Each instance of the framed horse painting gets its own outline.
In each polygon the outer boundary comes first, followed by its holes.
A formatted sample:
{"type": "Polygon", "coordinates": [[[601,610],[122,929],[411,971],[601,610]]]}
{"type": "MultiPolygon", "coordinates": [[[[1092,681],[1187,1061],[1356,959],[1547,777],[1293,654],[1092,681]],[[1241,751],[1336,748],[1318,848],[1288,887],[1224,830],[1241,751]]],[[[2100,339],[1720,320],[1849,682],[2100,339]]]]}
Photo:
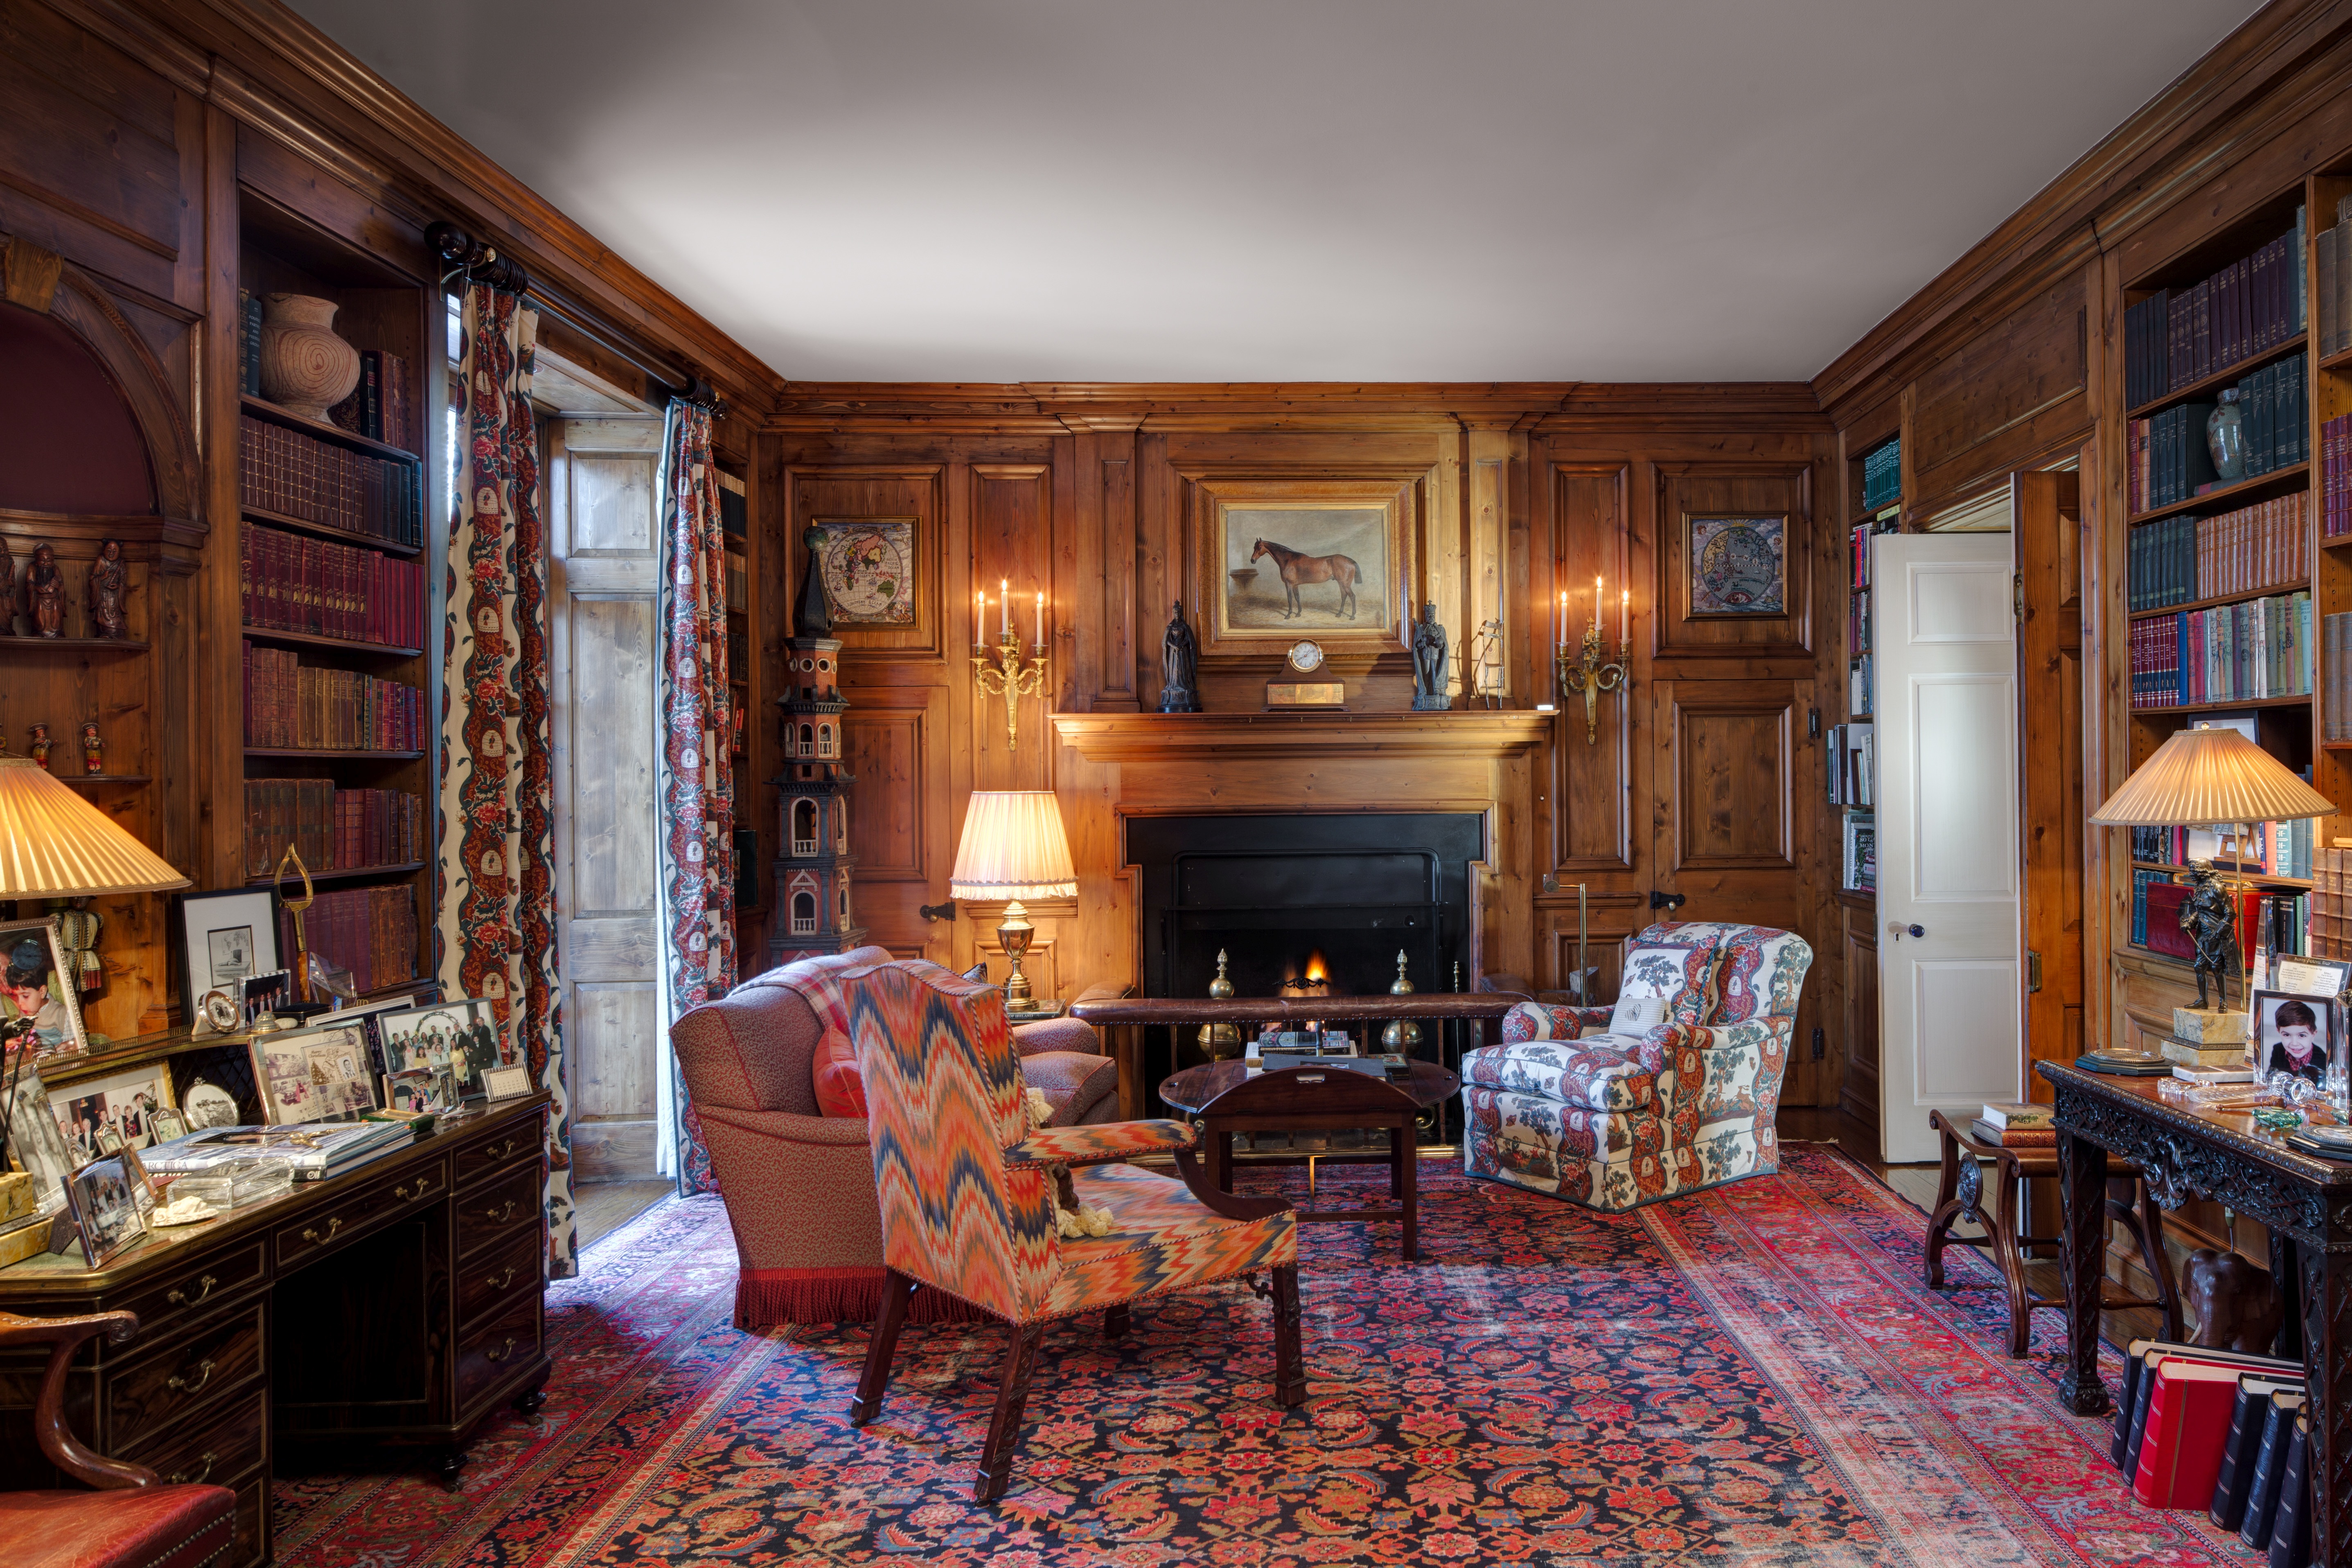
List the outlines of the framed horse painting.
{"type": "Polygon", "coordinates": [[[1335,653],[1399,651],[1404,647],[1417,484],[1386,479],[1279,479],[1197,480],[1200,599],[1205,606],[1202,654],[1268,655],[1301,638],[1310,638],[1335,653]]]}

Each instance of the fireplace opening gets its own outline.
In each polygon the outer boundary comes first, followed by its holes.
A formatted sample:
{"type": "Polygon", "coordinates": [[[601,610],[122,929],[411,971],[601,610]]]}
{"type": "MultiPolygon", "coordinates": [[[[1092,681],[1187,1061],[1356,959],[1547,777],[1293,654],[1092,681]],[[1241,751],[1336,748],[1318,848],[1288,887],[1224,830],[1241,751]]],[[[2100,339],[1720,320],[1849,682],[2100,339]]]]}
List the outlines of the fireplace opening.
{"type": "MultiPolygon", "coordinates": [[[[1239,997],[1385,995],[1397,978],[1400,954],[1410,984],[1422,992],[1454,989],[1456,963],[1467,964],[1469,866],[1484,857],[1484,820],[1477,813],[1381,813],[1374,814],[1255,814],[1130,818],[1127,825],[1129,860],[1139,869],[1143,994],[1164,997],[1206,997],[1223,952],[1226,976],[1239,997]]],[[[1162,1110],[1156,1087],[1170,1073],[1213,1058],[1191,1029],[1155,1029],[1144,1038],[1145,1077],[1155,1115],[1162,1110]]],[[[1426,1025],[1414,1056],[1450,1063],[1441,1028],[1426,1025]]]]}

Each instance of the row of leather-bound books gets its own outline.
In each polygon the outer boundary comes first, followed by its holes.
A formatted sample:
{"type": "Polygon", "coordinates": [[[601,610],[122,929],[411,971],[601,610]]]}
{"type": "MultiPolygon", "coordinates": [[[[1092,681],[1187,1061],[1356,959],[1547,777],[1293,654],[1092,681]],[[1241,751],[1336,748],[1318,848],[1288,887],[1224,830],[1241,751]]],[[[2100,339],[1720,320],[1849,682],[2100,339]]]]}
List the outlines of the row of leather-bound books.
{"type": "Polygon", "coordinates": [[[2159,1341],[2137,1340],[2126,1348],[2123,1385],[2110,1452],[2138,1502],[2160,1509],[2206,1509],[2217,1528],[2237,1532],[2243,1544],[2266,1554],[2271,1568],[2307,1568],[2312,1553],[2312,1504],[2305,1373],[2300,1363],[2159,1341]]]}

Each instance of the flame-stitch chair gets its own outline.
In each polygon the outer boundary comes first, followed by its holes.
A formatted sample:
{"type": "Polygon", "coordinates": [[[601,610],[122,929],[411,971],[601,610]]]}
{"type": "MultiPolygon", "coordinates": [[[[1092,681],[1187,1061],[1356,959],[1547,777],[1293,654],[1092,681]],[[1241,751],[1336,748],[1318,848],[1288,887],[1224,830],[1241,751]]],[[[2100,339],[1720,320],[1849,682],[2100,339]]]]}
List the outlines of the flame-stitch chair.
{"type": "Polygon", "coordinates": [[[1296,1216],[1286,1200],[1219,1193],[1194,1161],[1192,1128],[1169,1120],[1028,1130],[1022,1066],[1005,1023],[1001,992],[916,959],[835,974],[831,1020],[855,1041],[866,1093],[887,1272],[883,1316],[873,1335],[850,1419],[862,1426],[879,1413],[906,1310],[919,1284],[948,1293],[1011,1325],[1002,1379],[975,1484],[975,1501],[994,1501],[1006,1487],[1040,1342],[1056,1320],[1100,1311],[1107,1336],[1127,1332],[1130,1302],[1266,1271],[1272,1278],[1276,1401],[1290,1407],[1307,1396],[1299,1351],[1296,1216]],[[1066,1174],[1079,1206],[1108,1211],[1108,1233],[1066,1239],[1057,1233],[1056,1169],[1083,1165],[1066,1174]],[[1173,1153],[1182,1181],[1113,1161],[1151,1152],[1173,1153]]]}
{"type": "Polygon", "coordinates": [[[1608,1035],[1612,1008],[1519,1004],[1502,1021],[1500,1044],[1465,1054],[1465,1173],[1607,1210],[1620,1210],[1779,1169],[1774,1119],[1811,948],[1795,933],[1742,923],[1682,922],[1652,925],[1628,943],[1628,985],[1638,976],[1664,1002],[1665,1020],[1631,1036],[1608,1035]]]}

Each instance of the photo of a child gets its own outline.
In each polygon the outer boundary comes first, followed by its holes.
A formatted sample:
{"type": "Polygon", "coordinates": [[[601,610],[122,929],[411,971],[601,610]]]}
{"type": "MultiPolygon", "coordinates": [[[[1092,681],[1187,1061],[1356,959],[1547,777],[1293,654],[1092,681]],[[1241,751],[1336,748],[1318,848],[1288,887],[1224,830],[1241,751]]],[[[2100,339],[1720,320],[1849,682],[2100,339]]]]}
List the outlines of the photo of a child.
{"type": "Polygon", "coordinates": [[[2263,1083],[2275,1088],[2295,1079],[2321,1089],[2326,1085],[2335,1046],[2331,1036],[2332,1007],[2326,1001],[2258,990],[2253,995],[2258,1026],[2258,1053],[2255,1063],[2263,1083]]]}

